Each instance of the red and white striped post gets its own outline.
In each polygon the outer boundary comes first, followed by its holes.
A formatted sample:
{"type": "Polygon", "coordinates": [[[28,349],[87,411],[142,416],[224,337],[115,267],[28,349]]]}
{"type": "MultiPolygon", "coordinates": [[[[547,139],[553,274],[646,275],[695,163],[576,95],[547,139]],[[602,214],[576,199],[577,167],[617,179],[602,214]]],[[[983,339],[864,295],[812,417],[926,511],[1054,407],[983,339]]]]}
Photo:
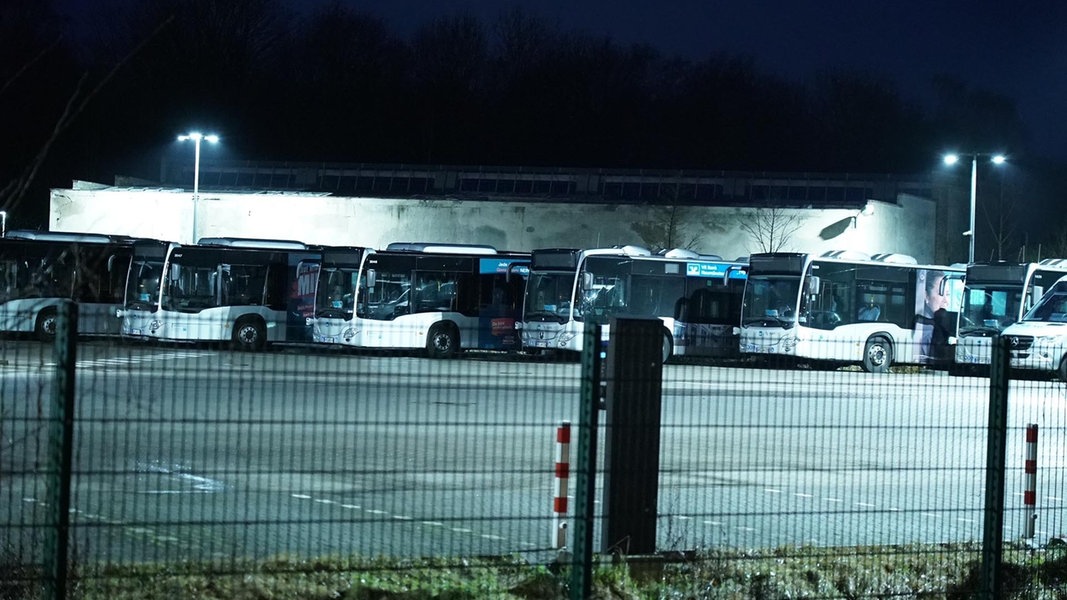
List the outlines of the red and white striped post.
{"type": "Polygon", "coordinates": [[[556,430],[555,493],[553,500],[553,514],[551,540],[554,548],[559,549],[566,547],[567,537],[567,525],[566,516],[568,504],[569,451],[571,428],[570,421],[563,420],[556,430]]]}
{"type": "Polygon", "coordinates": [[[1026,430],[1026,452],[1024,486],[1024,538],[1033,539],[1035,535],[1035,528],[1037,516],[1036,511],[1036,491],[1037,457],[1038,424],[1028,424],[1026,430]]]}

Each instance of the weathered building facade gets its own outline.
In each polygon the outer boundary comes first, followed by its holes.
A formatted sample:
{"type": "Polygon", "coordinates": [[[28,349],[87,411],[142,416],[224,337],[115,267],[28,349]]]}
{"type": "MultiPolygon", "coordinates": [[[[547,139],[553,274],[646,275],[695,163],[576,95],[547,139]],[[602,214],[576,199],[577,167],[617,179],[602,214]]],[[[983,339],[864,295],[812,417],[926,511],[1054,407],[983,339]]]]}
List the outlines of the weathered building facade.
{"type": "Polygon", "coordinates": [[[502,249],[523,250],[545,247],[585,247],[638,244],[655,248],[680,247],[731,258],[769,250],[817,252],[846,249],[870,253],[904,253],[924,262],[957,262],[965,257],[965,241],[946,240],[960,219],[951,186],[936,187],[929,180],[793,175],[717,173],[655,173],[624,171],[501,169],[449,167],[351,167],[227,164],[202,164],[197,198],[179,170],[176,174],[164,167],[161,180],[178,185],[104,185],[76,181],[71,189],[53,189],[50,201],[50,229],[127,235],[190,243],[202,237],[239,237],[293,239],[311,244],[383,247],[394,240],[489,244],[502,249]]]}

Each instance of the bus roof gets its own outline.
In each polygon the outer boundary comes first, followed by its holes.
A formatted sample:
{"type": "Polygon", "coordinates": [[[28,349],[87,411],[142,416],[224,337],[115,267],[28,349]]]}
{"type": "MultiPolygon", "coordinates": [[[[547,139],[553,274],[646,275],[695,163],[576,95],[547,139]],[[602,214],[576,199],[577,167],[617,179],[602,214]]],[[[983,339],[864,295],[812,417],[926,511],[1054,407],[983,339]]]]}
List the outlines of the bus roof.
{"type": "Polygon", "coordinates": [[[221,246],[252,249],[307,250],[308,246],[302,242],[291,240],[282,240],[246,238],[210,237],[200,238],[197,245],[202,246],[221,246]]]}
{"type": "Polygon", "coordinates": [[[43,232],[28,230],[11,230],[6,232],[4,238],[9,239],[67,242],[94,243],[105,243],[128,242],[133,239],[123,236],[115,236],[104,234],[87,233],[65,232],[43,232]]]}
{"type": "Polygon", "coordinates": [[[410,242],[392,242],[386,247],[386,251],[415,252],[445,254],[471,254],[488,255],[497,254],[496,247],[485,245],[469,245],[445,243],[410,242]]]}

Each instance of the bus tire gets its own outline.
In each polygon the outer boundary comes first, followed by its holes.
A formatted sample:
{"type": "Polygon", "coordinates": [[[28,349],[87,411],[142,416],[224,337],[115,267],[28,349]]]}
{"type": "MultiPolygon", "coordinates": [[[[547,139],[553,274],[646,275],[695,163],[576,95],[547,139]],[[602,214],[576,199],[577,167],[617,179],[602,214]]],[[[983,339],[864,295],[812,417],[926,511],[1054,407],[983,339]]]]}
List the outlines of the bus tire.
{"type": "Polygon", "coordinates": [[[671,333],[664,329],[663,334],[663,338],[661,354],[662,364],[666,364],[669,359],[673,356],[673,347],[674,343],[671,333]]]}
{"type": "Polygon", "coordinates": [[[457,354],[459,347],[459,336],[454,326],[448,323],[437,323],[430,328],[427,338],[426,352],[430,358],[451,358],[457,354]]]}
{"type": "Polygon", "coordinates": [[[232,344],[234,349],[242,351],[260,351],[266,346],[266,331],[264,323],[259,319],[255,317],[245,317],[238,320],[234,325],[232,337],[232,344]]]}
{"type": "Polygon", "coordinates": [[[884,337],[880,336],[876,336],[869,339],[865,345],[862,363],[863,370],[870,373],[888,373],[893,359],[893,351],[891,343],[884,337]]]}
{"type": "Polygon", "coordinates": [[[43,342],[53,342],[56,336],[57,322],[57,310],[53,307],[49,307],[41,311],[37,316],[35,323],[35,334],[38,339],[43,342]]]}
{"type": "Polygon", "coordinates": [[[1058,378],[1062,381],[1067,382],[1067,354],[1061,360],[1058,366],[1057,371],[1058,378]]]}

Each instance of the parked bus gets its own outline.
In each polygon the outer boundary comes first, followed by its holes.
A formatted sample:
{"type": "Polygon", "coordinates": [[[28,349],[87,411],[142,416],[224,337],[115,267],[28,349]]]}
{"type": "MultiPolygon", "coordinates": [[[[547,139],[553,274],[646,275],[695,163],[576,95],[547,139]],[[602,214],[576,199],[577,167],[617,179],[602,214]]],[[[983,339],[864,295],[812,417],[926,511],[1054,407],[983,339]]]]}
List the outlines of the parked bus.
{"type": "Polygon", "coordinates": [[[738,343],[734,329],[738,326],[747,267],[745,261],[727,261],[715,255],[700,255],[686,250],[673,250],[657,256],[638,245],[596,249],[541,249],[533,251],[530,275],[526,293],[521,331],[524,348],[530,351],[542,350],[580,352],[583,345],[583,331],[586,325],[605,325],[615,316],[660,318],[664,323],[662,353],[664,362],[672,356],[731,356],[737,354],[738,343]]]}
{"type": "Polygon", "coordinates": [[[1062,278],[1057,282],[1052,284],[1019,321],[1004,328],[1001,335],[1009,340],[1010,362],[1011,368],[1032,371],[1042,371],[1056,374],[1061,380],[1067,382],[1067,278],[1062,278]]]}
{"type": "Polygon", "coordinates": [[[126,289],[121,330],[123,337],[147,340],[202,342],[229,342],[237,350],[261,350],[269,343],[309,341],[305,321],[312,311],[319,252],[299,242],[280,240],[262,240],[238,238],[203,238],[195,246],[172,243],[137,243],[126,289]]]}
{"type": "Polygon", "coordinates": [[[887,372],[892,364],[946,364],[951,358],[949,342],[961,304],[963,266],[920,265],[912,257],[896,254],[873,255],[836,251],[819,256],[799,253],[772,253],[751,255],[740,330],[741,353],[749,355],[774,355],[809,360],[860,364],[867,372],[887,372]]]}
{"type": "Polygon", "coordinates": [[[118,325],[114,317],[115,311],[122,304],[122,292],[132,253],[131,241],[127,238],[104,235],[55,232],[36,232],[15,230],[0,239],[0,331],[11,333],[33,333],[44,342],[55,338],[57,307],[61,302],[74,300],[78,308],[78,333],[82,335],[119,335],[118,325]]]}
{"type": "Polygon", "coordinates": [[[529,262],[529,254],[498,251],[490,246],[417,243],[392,243],[383,251],[360,249],[324,249],[311,336],[315,342],[363,348],[424,349],[430,357],[450,357],[463,350],[476,349],[516,351],[521,348],[515,325],[521,314],[522,291],[529,262]]]}
{"type": "Polygon", "coordinates": [[[1067,275],[1067,259],[1048,258],[1036,263],[975,263],[967,266],[963,298],[956,336],[951,340],[955,347],[954,355],[956,367],[987,366],[991,363],[992,339],[1010,325],[1021,320],[1026,313],[1055,282],[1067,275]]]}

